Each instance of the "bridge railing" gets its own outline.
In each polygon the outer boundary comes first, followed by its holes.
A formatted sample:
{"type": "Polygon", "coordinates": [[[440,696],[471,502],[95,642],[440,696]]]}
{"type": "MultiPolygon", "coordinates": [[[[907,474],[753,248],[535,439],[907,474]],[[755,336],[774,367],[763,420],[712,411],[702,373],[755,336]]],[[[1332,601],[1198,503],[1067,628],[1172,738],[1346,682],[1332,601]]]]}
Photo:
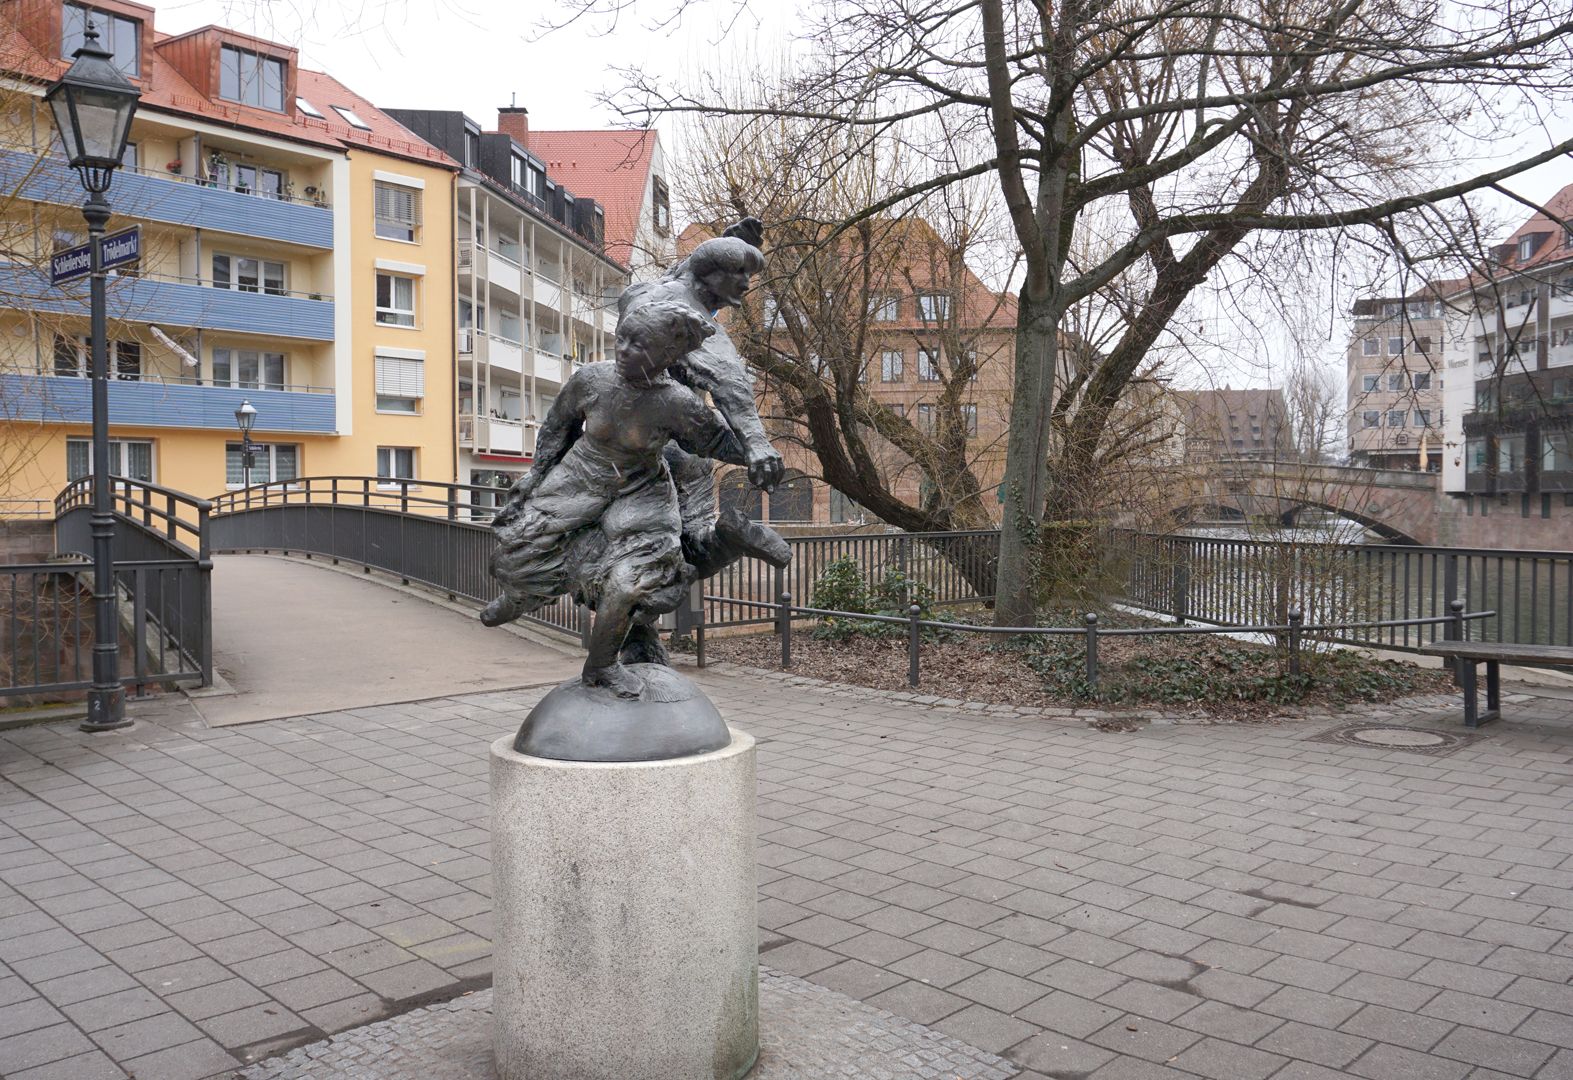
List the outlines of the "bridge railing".
{"type": "MultiPolygon", "coordinates": [[[[113,549],[120,615],[122,683],[138,689],[169,680],[195,679],[212,684],[211,563],[206,537],[208,503],[156,485],[117,476],[112,480],[111,503],[116,520],[113,549]]],[[[56,562],[0,565],[0,697],[49,697],[90,688],[94,630],[91,555],[92,479],[87,476],[68,485],[54,500],[56,562]]]]}
{"type": "Polygon", "coordinates": [[[1503,550],[1401,545],[1362,545],[1147,534],[1116,529],[1112,549],[1124,564],[1125,598],[1131,605],[1178,620],[1227,626],[1283,619],[1292,608],[1301,608],[1310,624],[1358,620],[1396,624],[1327,634],[1329,641],[1407,651],[1438,639],[1436,626],[1395,625],[1409,620],[1445,617],[1450,600],[1460,599],[1472,610],[1493,612],[1474,628],[1477,640],[1573,646],[1573,551],[1503,550]]]}
{"type": "MultiPolygon", "coordinates": [[[[211,527],[215,552],[274,551],[324,557],[335,563],[349,563],[395,575],[407,584],[416,583],[456,597],[485,603],[497,594],[488,569],[494,542],[488,523],[506,495],[506,488],[361,476],[327,476],[268,483],[226,493],[215,499],[211,527]]],[[[530,622],[582,639],[589,629],[588,615],[565,596],[524,618],[530,622]]]]}

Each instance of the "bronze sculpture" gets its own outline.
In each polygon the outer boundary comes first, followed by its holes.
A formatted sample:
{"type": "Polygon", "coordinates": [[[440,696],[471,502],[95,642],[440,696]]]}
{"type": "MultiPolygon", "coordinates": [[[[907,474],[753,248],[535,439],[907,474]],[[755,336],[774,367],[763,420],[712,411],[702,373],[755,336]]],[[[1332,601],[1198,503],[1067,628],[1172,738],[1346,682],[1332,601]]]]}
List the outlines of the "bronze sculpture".
{"type": "MultiPolygon", "coordinates": [[[[751,382],[741,357],[713,316],[722,308],[739,304],[764,260],[755,243],[757,224],[744,223],[696,248],[690,257],[655,283],[631,287],[620,300],[615,362],[585,365],[569,377],[538,434],[535,465],[514,487],[492,526],[498,544],[491,570],[503,591],[480,615],[489,626],[509,621],[569,593],[596,612],[582,684],[621,700],[691,700],[696,694],[669,666],[653,623],[682,602],[692,584],[749,554],[784,567],[791,553],[779,535],[732,509],[717,515],[710,462],[717,460],[747,466],[752,483],[769,490],[782,478],[782,460],[770,445],[754,405],[751,382]],[[706,405],[699,393],[708,393],[716,408],[706,405]]],[[[628,760],[629,746],[579,746],[559,756],[595,753],[605,760],[628,760]]],[[[674,756],[670,740],[638,748],[643,756],[674,756]]],[[[714,741],[725,728],[716,715],[699,741],[714,741]]],[[[628,716],[613,708],[611,725],[626,734],[628,716]]],[[[589,700],[578,694],[576,708],[586,709],[589,700]]]]}

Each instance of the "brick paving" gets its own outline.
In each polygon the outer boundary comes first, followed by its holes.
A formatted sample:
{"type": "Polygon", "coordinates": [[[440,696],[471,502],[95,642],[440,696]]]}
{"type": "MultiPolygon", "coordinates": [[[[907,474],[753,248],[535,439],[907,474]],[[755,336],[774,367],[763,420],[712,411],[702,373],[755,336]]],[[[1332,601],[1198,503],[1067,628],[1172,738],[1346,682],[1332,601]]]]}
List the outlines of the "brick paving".
{"type": "MultiPolygon", "coordinates": [[[[763,969],[760,978],[760,1055],[747,1080],[1008,1080],[1020,1071],[1010,1063],[955,1039],[801,979],[763,969]]],[[[489,989],[345,1033],[252,1066],[241,1074],[246,1080],[496,1080],[491,1044],[492,993],[489,989]]]]}
{"type": "MultiPolygon", "coordinates": [[[[1459,713],[1370,707],[1278,724],[1097,731],[1078,721],[972,710],[740,673],[709,672],[703,682],[725,714],[758,737],[761,962],[1009,1059],[1023,1076],[1128,1080],[1162,1076],[1247,1080],[1573,1078],[1573,704],[1564,695],[1509,702],[1509,722],[1444,756],[1309,740],[1350,719],[1456,727],[1459,713]]],[[[245,1064],[490,982],[485,746],[516,725],[540,691],[475,695],[211,730],[175,701],[126,732],[87,737],[65,724],[0,732],[0,1073],[11,1080],[229,1077],[245,1064]]]]}

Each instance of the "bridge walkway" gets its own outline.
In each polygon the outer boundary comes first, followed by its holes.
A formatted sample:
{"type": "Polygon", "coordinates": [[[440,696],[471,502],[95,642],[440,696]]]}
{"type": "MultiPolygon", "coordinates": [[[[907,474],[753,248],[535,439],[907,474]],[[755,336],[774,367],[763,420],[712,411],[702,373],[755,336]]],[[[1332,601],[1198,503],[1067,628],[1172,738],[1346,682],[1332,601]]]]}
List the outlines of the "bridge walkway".
{"type": "Polygon", "coordinates": [[[212,607],[215,668],[223,683],[212,690],[193,692],[193,703],[209,725],[216,727],[486,690],[553,685],[576,674],[583,660],[567,646],[554,646],[528,634],[484,628],[471,611],[439,603],[432,594],[401,588],[380,577],[300,559],[253,555],[221,555],[214,558],[212,607]]]}

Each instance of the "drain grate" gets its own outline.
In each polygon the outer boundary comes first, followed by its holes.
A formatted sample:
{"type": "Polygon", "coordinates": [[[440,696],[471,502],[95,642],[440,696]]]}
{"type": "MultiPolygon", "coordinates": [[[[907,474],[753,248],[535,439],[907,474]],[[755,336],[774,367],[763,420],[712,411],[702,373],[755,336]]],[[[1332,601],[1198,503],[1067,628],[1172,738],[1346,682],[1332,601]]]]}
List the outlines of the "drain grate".
{"type": "Polygon", "coordinates": [[[1344,725],[1308,738],[1307,741],[1331,743],[1383,750],[1395,750],[1431,756],[1447,755],[1475,741],[1480,735],[1392,724],[1355,723],[1344,725]]]}

